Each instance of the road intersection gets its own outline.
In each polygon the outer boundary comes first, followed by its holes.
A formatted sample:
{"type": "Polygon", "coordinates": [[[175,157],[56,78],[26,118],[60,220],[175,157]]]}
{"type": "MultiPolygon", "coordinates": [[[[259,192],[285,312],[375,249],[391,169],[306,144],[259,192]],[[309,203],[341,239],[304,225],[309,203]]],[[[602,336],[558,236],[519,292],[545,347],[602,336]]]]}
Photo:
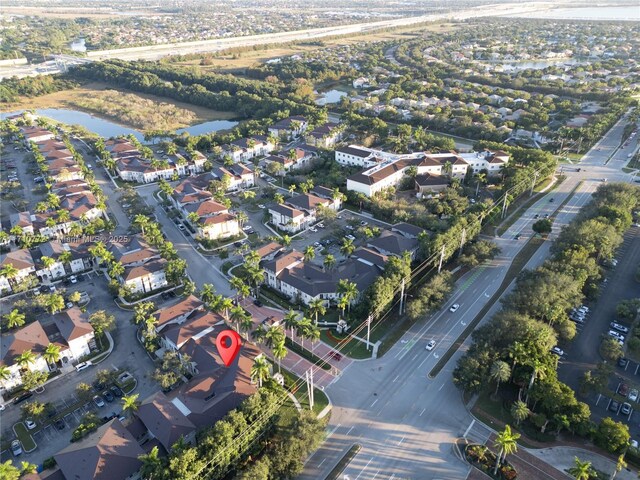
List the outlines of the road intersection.
{"type": "MultiPolygon", "coordinates": [[[[462,401],[460,391],[452,384],[451,375],[458,359],[469,346],[469,338],[435,378],[431,379],[426,375],[498,289],[513,259],[525,244],[536,215],[552,214],[571,195],[567,203],[556,213],[551,239],[556,237],[561,227],[569,223],[606,177],[610,181],[630,181],[629,176],[619,171],[627,159],[628,149],[618,149],[625,121],[621,120],[583,158],[578,172],[572,167],[564,182],[529,208],[497,241],[502,253],[491,262],[466,274],[458,282],[458,289],[444,309],[421,324],[416,324],[379,360],[353,363],[327,390],[334,407],[325,444],[309,459],[300,478],[306,480],[325,478],[346,451],[356,442],[363,447],[343,472],[345,479],[458,479],[466,477],[470,467],[457,460],[452,448],[454,440],[463,434],[473,420],[462,401]],[[425,346],[430,339],[436,340],[438,346],[432,351],[426,351],[425,346]],[[459,310],[452,314],[447,308],[453,303],[461,304],[459,310]],[[521,233],[520,241],[514,238],[521,233]]],[[[547,256],[551,242],[546,241],[527,263],[528,269],[541,264],[547,256]]],[[[467,435],[477,441],[487,440],[490,431],[476,422],[467,435]]],[[[490,318],[500,307],[497,301],[483,320],[490,318]]]]}

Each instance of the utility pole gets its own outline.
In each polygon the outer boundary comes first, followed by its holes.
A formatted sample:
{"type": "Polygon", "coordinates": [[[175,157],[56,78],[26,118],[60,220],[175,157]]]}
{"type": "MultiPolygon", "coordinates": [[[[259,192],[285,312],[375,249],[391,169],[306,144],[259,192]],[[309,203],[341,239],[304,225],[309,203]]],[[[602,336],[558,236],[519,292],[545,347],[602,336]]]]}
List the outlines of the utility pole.
{"type": "Polygon", "coordinates": [[[313,366],[306,371],[305,372],[305,377],[307,386],[310,409],[312,409],[314,405],[314,389],[313,370],[313,366]]]}
{"type": "Polygon", "coordinates": [[[443,245],[441,251],[440,261],[439,262],[438,273],[442,272],[441,271],[442,266],[444,258],[445,253],[445,249],[446,245],[443,245]]]}
{"type": "Polygon", "coordinates": [[[461,241],[459,249],[459,256],[462,252],[462,251],[464,244],[466,240],[466,228],[463,228],[461,236],[461,241]]]}
{"type": "Polygon", "coordinates": [[[372,315],[370,314],[367,318],[366,323],[367,321],[367,339],[366,337],[367,343],[367,350],[369,350],[370,344],[370,328],[372,319],[372,315]]]}
{"type": "Polygon", "coordinates": [[[530,192],[530,196],[532,196],[536,181],[537,181],[538,172],[534,172],[534,177],[532,183],[530,192]]]}
{"type": "MultiPolygon", "coordinates": [[[[404,291],[405,289],[405,280],[403,277],[401,285],[401,291],[399,309],[399,315],[401,316],[403,312],[404,291]]],[[[368,337],[367,340],[368,342],[368,337]]]]}
{"type": "Polygon", "coordinates": [[[504,218],[506,214],[507,206],[507,193],[505,192],[503,200],[503,204],[502,209],[501,218],[504,218]]]}

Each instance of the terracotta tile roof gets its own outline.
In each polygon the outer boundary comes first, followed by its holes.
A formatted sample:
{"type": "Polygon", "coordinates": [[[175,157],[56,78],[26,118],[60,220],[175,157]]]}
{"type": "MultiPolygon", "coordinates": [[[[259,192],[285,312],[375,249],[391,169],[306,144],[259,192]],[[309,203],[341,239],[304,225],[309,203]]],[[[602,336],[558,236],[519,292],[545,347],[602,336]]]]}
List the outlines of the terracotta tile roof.
{"type": "Polygon", "coordinates": [[[144,400],[139,407],[136,414],[151,433],[162,445],[168,452],[181,437],[185,437],[196,431],[196,426],[164,395],[161,391],[144,400]]]}
{"type": "Polygon", "coordinates": [[[127,281],[146,276],[156,272],[162,271],[166,267],[167,261],[161,257],[160,259],[152,260],[144,264],[139,266],[131,267],[126,268],[123,277],[125,281],[127,281]]]}
{"type": "Polygon", "coordinates": [[[159,328],[181,316],[187,315],[195,310],[201,309],[204,305],[202,301],[194,295],[191,295],[185,299],[180,300],[174,304],[170,306],[157,311],[153,315],[157,320],[157,327],[159,328]]]}
{"type": "Polygon", "coordinates": [[[35,355],[43,353],[47,346],[50,342],[46,333],[42,326],[37,320],[25,326],[8,334],[2,335],[1,340],[2,364],[9,366],[14,365],[15,357],[30,349],[35,355]]]}

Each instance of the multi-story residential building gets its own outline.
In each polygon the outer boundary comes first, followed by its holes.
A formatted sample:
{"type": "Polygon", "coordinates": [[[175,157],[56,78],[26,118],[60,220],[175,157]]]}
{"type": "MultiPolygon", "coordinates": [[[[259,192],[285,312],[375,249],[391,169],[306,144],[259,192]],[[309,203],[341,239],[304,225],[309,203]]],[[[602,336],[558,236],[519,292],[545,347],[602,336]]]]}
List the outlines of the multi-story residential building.
{"type": "Polygon", "coordinates": [[[48,345],[53,344],[60,348],[60,358],[59,362],[63,368],[76,362],[84,356],[89,354],[94,343],[94,332],[88,320],[88,316],[76,306],[53,316],[53,321],[42,322],[36,321],[3,335],[1,339],[2,346],[0,363],[8,368],[9,376],[5,379],[0,381],[0,392],[10,390],[22,384],[22,375],[25,370],[33,371],[48,372],[56,367],[48,364],[43,355],[48,345]],[[18,364],[16,358],[26,351],[31,351],[35,356],[35,361],[25,365],[18,364]]]}
{"type": "Polygon", "coordinates": [[[228,167],[214,167],[210,173],[212,180],[217,180],[221,181],[223,178],[227,178],[229,183],[227,187],[227,191],[235,191],[253,187],[255,183],[255,175],[252,169],[245,165],[237,163],[228,167]]]}
{"type": "Polygon", "coordinates": [[[253,135],[253,136],[232,141],[229,145],[223,147],[223,156],[228,156],[235,162],[246,161],[256,157],[265,156],[275,149],[275,144],[267,136],[261,135],[253,135]]]}
{"type": "Polygon", "coordinates": [[[161,259],[152,260],[138,266],[125,267],[125,271],[120,278],[120,283],[133,294],[144,293],[148,293],[162,288],[168,285],[168,283],[165,272],[167,261],[161,258],[161,259]]]}
{"type": "Polygon", "coordinates": [[[24,138],[25,145],[29,146],[31,142],[45,142],[51,140],[55,138],[55,134],[48,130],[44,128],[36,126],[20,126],[20,131],[24,138]]]}
{"type": "Polygon", "coordinates": [[[34,228],[33,223],[30,212],[26,211],[24,212],[14,213],[10,215],[10,227],[12,228],[17,226],[21,229],[24,234],[34,234],[34,228]]]}
{"type": "Polygon", "coordinates": [[[340,147],[335,150],[335,159],[338,164],[345,166],[354,166],[367,168],[380,164],[384,159],[376,155],[373,150],[363,147],[352,145],[345,147],[340,147]]]}
{"type": "MultiPolygon", "coordinates": [[[[464,178],[470,167],[475,174],[485,170],[490,175],[498,175],[510,159],[505,152],[490,152],[486,151],[464,154],[448,153],[428,154],[420,152],[406,155],[385,154],[384,161],[372,167],[351,176],[347,179],[347,190],[359,192],[370,197],[390,187],[396,187],[403,179],[411,167],[417,175],[417,186],[419,193],[423,194],[428,190],[437,190],[443,188],[444,180],[438,177],[448,176],[455,178],[464,178]]],[[[376,156],[384,152],[372,151],[376,156]]]]}
{"type": "Polygon", "coordinates": [[[281,139],[288,140],[296,138],[305,133],[308,127],[307,119],[303,116],[298,115],[294,116],[288,117],[277,122],[269,127],[268,130],[269,134],[281,139]]]}
{"type": "Polygon", "coordinates": [[[195,213],[199,218],[198,222],[193,225],[197,230],[197,237],[211,240],[229,238],[240,234],[240,229],[237,217],[229,212],[227,207],[211,199],[207,199],[199,203],[190,203],[183,206],[183,209],[187,217],[191,214],[195,213]]]}
{"type": "Polygon", "coordinates": [[[305,138],[307,143],[314,146],[322,148],[331,148],[342,139],[342,135],[344,130],[338,123],[328,122],[319,126],[318,126],[306,134],[305,138]]]}
{"type": "Polygon", "coordinates": [[[333,269],[328,270],[320,267],[310,262],[305,262],[303,254],[294,250],[288,253],[283,253],[270,260],[262,262],[262,266],[265,272],[265,283],[270,287],[289,297],[293,301],[308,304],[315,299],[321,299],[327,304],[336,304],[340,297],[338,286],[339,280],[348,280],[356,284],[360,293],[370,286],[383,271],[387,257],[371,249],[359,248],[353,253],[352,257],[333,269]]]}
{"type": "Polygon", "coordinates": [[[13,290],[14,286],[21,284],[31,275],[35,274],[36,268],[31,252],[26,248],[0,255],[0,272],[6,267],[14,272],[10,275],[6,275],[0,274],[0,293],[4,294],[13,290]]]}
{"type": "Polygon", "coordinates": [[[204,310],[204,303],[194,295],[191,295],[186,298],[178,301],[174,304],[168,307],[166,307],[153,313],[153,315],[156,320],[156,330],[159,334],[164,329],[172,325],[175,325],[183,323],[192,316],[204,310]]]}
{"type": "MultiPolygon", "coordinates": [[[[278,205],[279,204],[270,205],[268,211],[271,218],[270,222],[279,229],[289,232],[297,232],[303,230],[316,222],[318,209],[322,207],[338,211],[341,207],[341,198],[326,198],[326,196],[319,196],[312,193],[307,193],[294,196],[286,200],[284,204],[278,205]]],[[[333,192],[329,189],[324,189],[330,192],[333,192]]]]}
{"type": "Polygon", "coordinates": [[[126,267],[140,266],[150,261],[161,259],[160,254],[156,248],[152,247],[143,239],[141,235],[135,235],[126,241],[114,241],[109,243],[108,248],[113,255],[114,261],[119,262],[126,267]]]}
{"type": "Polygon", "coordinates": [[[142,401],[135,414],[137,418],[144,426],[145,432],[144,437],[138,439],[139,442],[145,442],[151,440],[157,440],[164,448],[165,452],[171,452],[174,445],[180,440],[185,444],[190,445],[194,445],[197,428],[179,408],[162,392],[157,392],[142,401]]]}
{"type": "Polygon", "coordinates": [[[78,250],[72,249],[69,244],[56,241],[52,242],[51,241],[39,245],[32,253],[32,257],[36,266],[36,276],[42,281],[54,281],[68,275],[81,272],[90,267],[90,256],[88,252],[81,254],[78,250]],[[69,257],[67,262],[65,257],[69,257]]]}
{"type": "Polygon", "coordinates": [[[281,176],[287,171],[300,169],[308,165],[315,154],[308,150],[300,148],[292,149],[293,153],[287,152],[281,152],[274,155],[270,155],[264,159],[265,164],[274,163],[278,163],[282,165],[281,176]]]}

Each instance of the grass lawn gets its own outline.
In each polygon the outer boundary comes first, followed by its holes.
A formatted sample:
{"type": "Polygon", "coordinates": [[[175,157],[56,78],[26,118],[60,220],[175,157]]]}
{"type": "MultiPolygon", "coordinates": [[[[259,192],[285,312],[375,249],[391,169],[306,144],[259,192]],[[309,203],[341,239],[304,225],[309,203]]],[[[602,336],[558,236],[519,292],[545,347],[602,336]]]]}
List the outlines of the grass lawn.
{"type": "MultiPolygon", "coordinates": [[[[288,370],[282,368],[281,372],[285,378],[285,386],[290,387],[297,383],[298,387],[292,392],[300,404],[302,408],[309,409],[308,393],[306,382],[302,379],[300,379],[288,370]]],[[[314,405],[313,410],[317,415],[326,407],[329,405],[329,400],[325,393],[315,387],[314,392],[314,405]]]]}
{"type": "Polygon", "coordinates": [[[13,429],[16,435],[22,444],[24,450],[27,452],[33,451],[37,446],[27,428],[22,422],[20,422],[14,425],[13,429]]]}
{"type": "Polygon", "coordinates": [[[339,347],[336,338],[340,340],[347,338],[350,335],[339,335],[333,330],[323,330],[321,332],[321,340],[334,348],[343,354],[355,359],[366,359],[371,358],[371,351],[367,351],[365,343],[362,342],[356,339],[352,339],[347,343],[339,347]]]}

